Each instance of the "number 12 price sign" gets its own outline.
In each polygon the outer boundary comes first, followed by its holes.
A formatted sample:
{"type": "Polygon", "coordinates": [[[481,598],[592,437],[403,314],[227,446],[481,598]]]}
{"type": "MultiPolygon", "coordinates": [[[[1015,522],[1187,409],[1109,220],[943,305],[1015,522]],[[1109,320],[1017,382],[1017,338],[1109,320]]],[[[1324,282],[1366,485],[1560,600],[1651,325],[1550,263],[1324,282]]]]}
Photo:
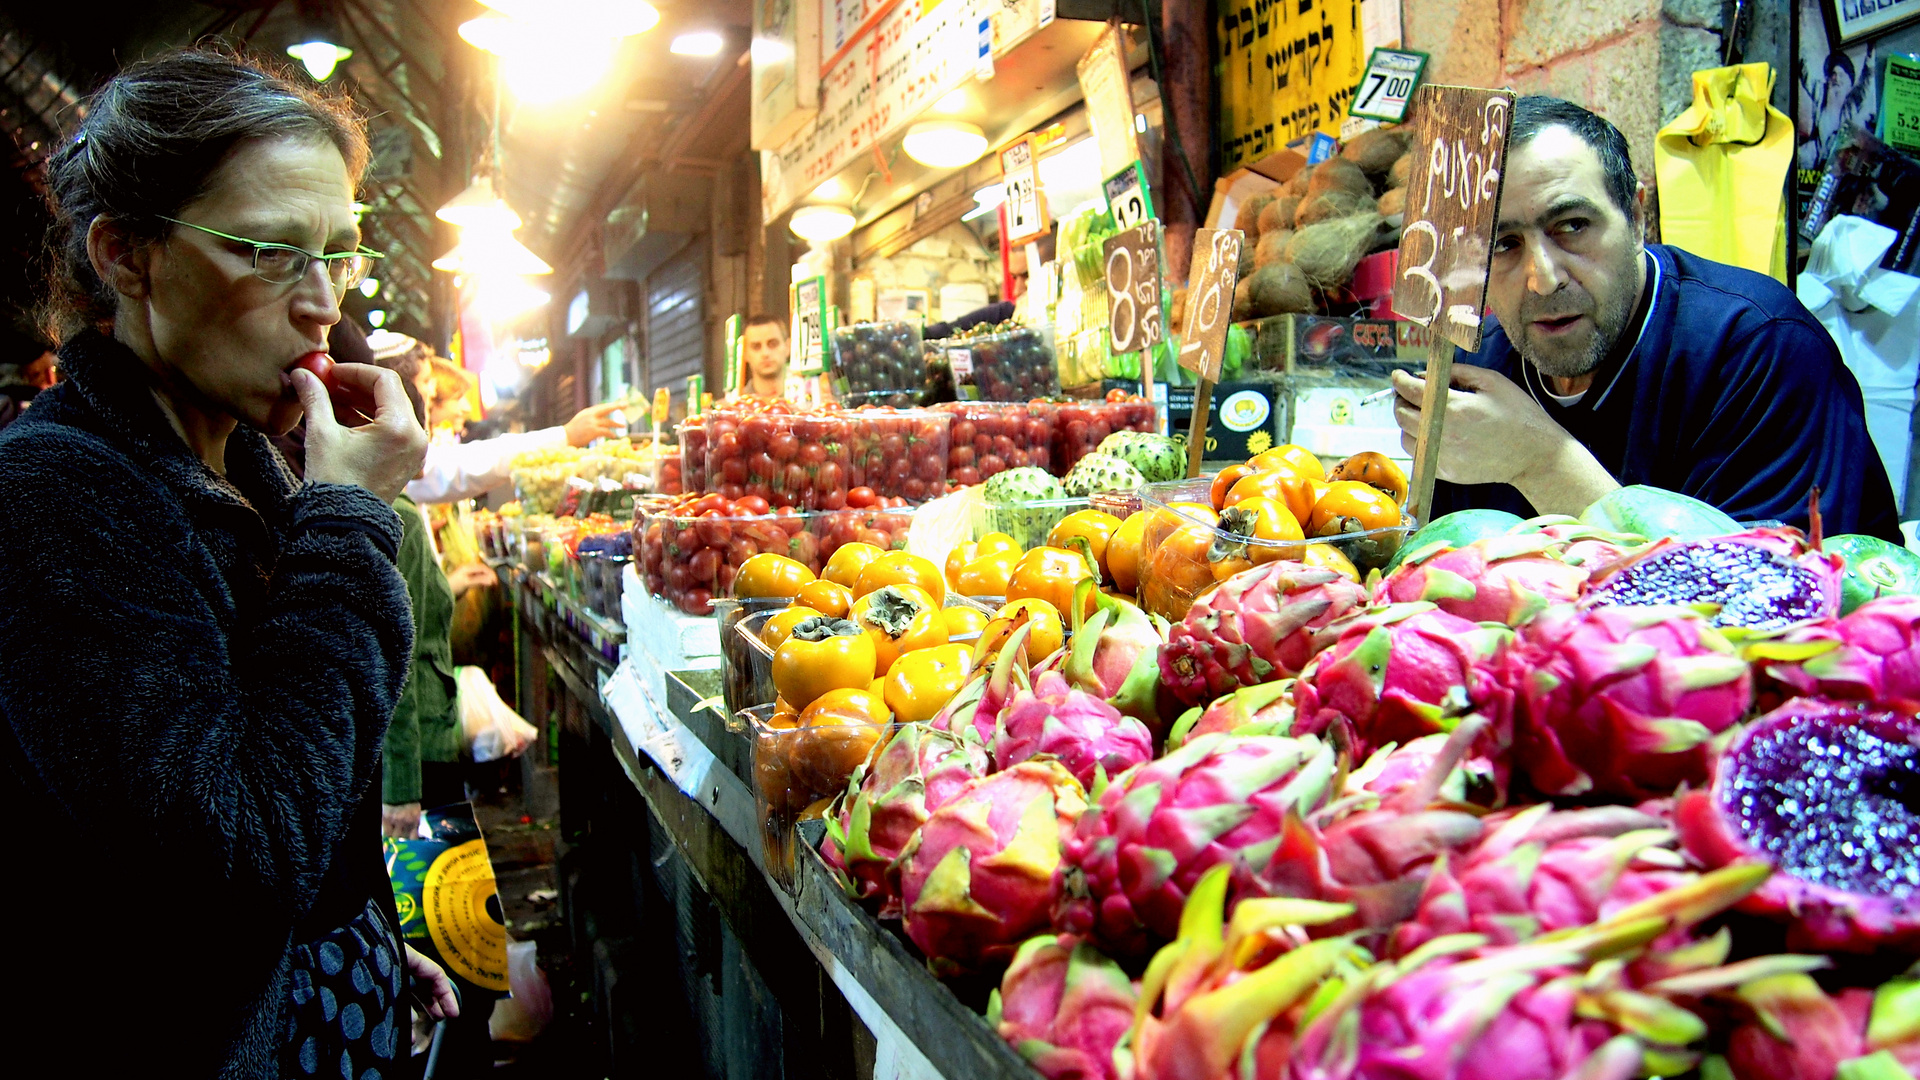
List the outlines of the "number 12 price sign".
{"type": "Polygon", "coordinates": [[[1409,103],[1424,71],[1428,58],[1426,53],[1380,48],[1375,48],[1360,83],[1356,88],[1349,110],[1351,116],[1400,124],[1405,119],[1409,103]]]}
{"type": "Polygon", "coordinates": [[[1157,218],[1149,194],[1143,167],[1137,160],[1103,182],[1103,191],[1117,230],[1123,232],[1147,220],[1157,218]]]}
{"type": "Polygon", "coordinates": [[[1004,181],[1007,230],[1006,244],[1009,248],[1028,242],[1046,234],[1051,228],[1044,199],[1040,188],[1033,137],[1030,133],[1003,149],[999,155],[1004,181]]]}

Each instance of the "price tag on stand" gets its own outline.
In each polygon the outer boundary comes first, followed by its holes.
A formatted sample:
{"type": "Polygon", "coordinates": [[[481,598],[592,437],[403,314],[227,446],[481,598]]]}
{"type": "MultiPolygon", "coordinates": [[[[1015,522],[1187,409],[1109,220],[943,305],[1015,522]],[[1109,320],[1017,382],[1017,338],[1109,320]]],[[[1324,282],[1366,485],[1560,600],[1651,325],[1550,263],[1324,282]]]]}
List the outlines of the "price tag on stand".
{"type": "Polygon", "coordinates": [[[1157,218],[1150,197],[1143,167],[1137,159],[1118,173],[1103,182],[1103,191],[1117,230],[1124,231],[1132,228],[1147,220],[1157,218]]]}
{"type": "Polygon", "coordinates": [[[1407,512],[1424,523],[1431,505],[1455,346],[1471,351],[1478,348],[1514,95],[1511,91],[1429,85],[1416,91],[1411,112],[1415,133],[1410,157],[1418,171],[1409,178],[1404,230],[1398,252],[1399,275],[1391,294],[1395,314],[1433,330],[1407,512]]]}
{"type": "Polygon", "coordinates": [[[790,358],[792,373],[804,375],[817,373],[822,369],[826,328],[826,278],[814,277],[794,283],[790,289],[791,321],[791,351],[790,358]]]}
{"type": "Polygon", "coordinates": [[[1920,152],[1920,60],[1898,55],[1889,55],[1882,82],[1881,138],[1891,146],[1909,153],[1920,152]]]}
{"type": "Polygon", "coordinates": [[[1009,249],[1044,235],[1051,229],[1037,171],[1037,158],[1032,134],[1028,134],[1003,149],[999,155],[1005,188],[1006,236],[1003,248],[1009,249]]]}
{"type": "Polygon", "coordinates": [[[1193,256],[1178,363],[1198,378],[1188,436],[1188,477],[1198,477],[1211,406],[1212,390],[1221,373],[1239,267],[1243,235],[1239,230],[1197,229],[1193,241],[1193,256]]]}
{"type": "Polygon", "coordinates": [[[1408,106],[1423,74],[1428,58],[1427,53],[1375,47],[1360,82],[1356,88],[1348,110],[1351,116],[1400,124],[1406,117],[1408,106]]]}
{"type": "Polygon", "coordinates": [[[1141,353],[1141,394],[1149,400],[1153,399],[1153,370],[1151,350],[1166,338],[1162,312],[1161,240],[1158,221],[1150,219],[1103,241],[1104,269],[1109,315],[1110,351],[1115,354],[1141,353]]]}

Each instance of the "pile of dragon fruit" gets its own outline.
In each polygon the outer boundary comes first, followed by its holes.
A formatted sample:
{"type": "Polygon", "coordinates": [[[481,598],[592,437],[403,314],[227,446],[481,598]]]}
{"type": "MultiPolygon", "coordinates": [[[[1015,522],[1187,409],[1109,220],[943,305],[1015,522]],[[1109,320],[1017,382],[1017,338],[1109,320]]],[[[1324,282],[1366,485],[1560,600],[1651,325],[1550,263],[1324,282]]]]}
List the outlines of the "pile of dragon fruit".
{"type": "Polygon", "coordinates": [[[1427,544],[1367,588],[1331,571],[1281,560],[1229,577],[1172,627],[1108,596],[1059,653],[1027,669],[1022,634],[985,661],[944,712],[881,745],[830,810],[823,856],[882,918],[897,918],[936,974],[1000,976],[987,1019],[1038,1072],[1055,1080],[1386,1080],[1609,1080],[1643,1076],[1802,1080],[1891,1080],[1920,1074],[1920,882],[1920,596],[1879,596],[1841,615],[1842,560],[1792,528],[1654,542],[1553,517],[1469,542],[1427,544]]]}

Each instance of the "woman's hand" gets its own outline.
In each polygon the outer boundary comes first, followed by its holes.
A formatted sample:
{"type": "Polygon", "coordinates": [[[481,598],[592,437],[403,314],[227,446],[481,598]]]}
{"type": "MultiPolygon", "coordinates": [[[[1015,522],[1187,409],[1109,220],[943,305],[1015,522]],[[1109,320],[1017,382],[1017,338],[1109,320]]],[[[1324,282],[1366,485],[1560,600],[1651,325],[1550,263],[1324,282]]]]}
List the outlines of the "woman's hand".
{"type": "Polygon", "coordinates": [[[382,804],[382,836],[400,839],[417,839],[422,812],[422,804],[418,801],[405,804],[382,804]]]}
{"type": "Polygon", "coordinates": [[[415,417],[397,373],[371,365],[337,364],[331,370],[336,382],[372,393],[378,409],[372,423],[353,428],[338,424],[326,389],[319,379],[303,369],[295,369],[290,376],[306,415],[306,479],[316,482],[354,484],[365,488],[389,504],[422,469],[428,439],[415,417]]]}
{"type": "Polygon", "coordinates": [[[498,578],[494,571],[484,563],[476,562],[460,565],[448,574],[449,583],[456,599],[476,588],[490,587],[498,583],[498,578]]]}
{"type": "Polygon", "coordinates": [[[435,1021],[456,1018],[460,1011],[458,999],[451,981],[440,966],[410,945],[404,945],[405,959],[409,980],[409,989],[426,1013],[435,1021]]]}

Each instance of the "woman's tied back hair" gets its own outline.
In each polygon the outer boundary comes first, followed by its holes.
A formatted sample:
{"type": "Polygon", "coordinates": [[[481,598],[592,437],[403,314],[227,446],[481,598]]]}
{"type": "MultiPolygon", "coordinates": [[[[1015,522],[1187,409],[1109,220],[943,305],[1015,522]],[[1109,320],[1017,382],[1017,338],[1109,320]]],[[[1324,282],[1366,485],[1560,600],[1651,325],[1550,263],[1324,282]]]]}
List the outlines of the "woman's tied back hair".
{"type": "Polygon", "coordinates": [[[328,142],[343,155],[350,180],[357,188],[369,155],[364,123],[345,98],[325,95],[246,57],[205,47],[175,50],[122,70],[87,100],[82,123],[49,160],[48,182],[54,220],[48,242],[57,268],[47,316],[67,335],[80,329],[111,324],[117,295],[93,270],[87,251],[87,235],[95,218],[106,217],[126,227],[138,242],[158,240],[169,226],[160,218],[173,215],[206,193],[212,174],[238,144],[252,139],[287,138],[328,142]]]}

